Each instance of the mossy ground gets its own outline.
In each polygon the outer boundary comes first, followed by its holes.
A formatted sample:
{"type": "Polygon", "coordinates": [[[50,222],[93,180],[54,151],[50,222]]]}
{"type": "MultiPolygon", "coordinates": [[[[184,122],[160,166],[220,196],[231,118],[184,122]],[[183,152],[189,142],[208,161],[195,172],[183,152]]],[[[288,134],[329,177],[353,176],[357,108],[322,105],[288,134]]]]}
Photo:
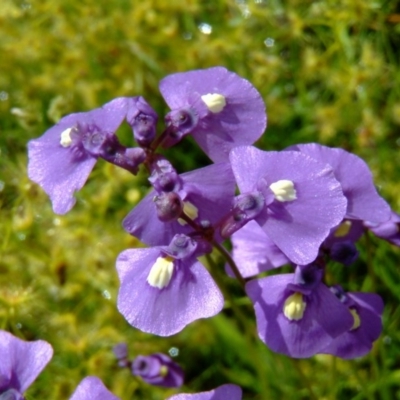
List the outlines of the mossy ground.
{"type": "MultiPolygon", "coordinates": [[[[90,110],[118,96],[143,95],[162,117],[167,109],[158,92],[158,81],[169,73],[221,65],[247,78],[258,88],[266,102],[269,120],[267,132],[258,144],[262,149],[275,150],[300,142],[317,142],[350,150],[364,158],[372,169],[378,189],[396,211],[400,211],[400,87],[399,60],[400,6],[397,1],[333,0],[321,1],[279,0],[194,0],[98,1],[2,0],[0,8],[0,250],[0,327],[28,340],[45,339],[53,345],[56,354],[45,371],[27,392],[27,399],[67,399],[81,379],[88,375],[97,375],[121,399],[164,399],[177,391],[150,387],[117,368],[111,347],[122,341],[128,342],[131,355],[167,352],[172,346],[179,349],[177,360],[186,371],[186,385],[181,391],[192,392],[210,389],[222,383],[233,382],[243,386],[245,399],[400,399],[400,253],[398,249],[372,238],[363,240],[360,261],[351,269],[334,268],[331,276],[350,290],[376,291],[385,299],[384,330],[370,354],[358,360],[345,361],[328,356],[319,356],[306,360],[293,360],[273,353],[256,339],[254,318],[251,306],[234,283],[221,275],[226,284],[238,297],[238,303],[245,316],[240,322],[228,303],[225,312],[214,318],[195,322],[172,338],[160,338],[142,333],[130,327],[115,308],[118,282],[114,265],[118,252],[139,244],[121,229],[121,221],[147,189],[145,175],[136,178],[102,162],[98,163],[85,188],[77,194],[77,205],[65,216],[54,215],[47,197],[38,186],[28,181],[26,147],[28,140],[39,136],[62,116],[72,112],[90,110]]],[[[189,139],[167,153],[181,173],[208,162],[189,139]]],[[[129,143],[130,134],[127,129],[120,131],[123,142],[129,143]]]]}

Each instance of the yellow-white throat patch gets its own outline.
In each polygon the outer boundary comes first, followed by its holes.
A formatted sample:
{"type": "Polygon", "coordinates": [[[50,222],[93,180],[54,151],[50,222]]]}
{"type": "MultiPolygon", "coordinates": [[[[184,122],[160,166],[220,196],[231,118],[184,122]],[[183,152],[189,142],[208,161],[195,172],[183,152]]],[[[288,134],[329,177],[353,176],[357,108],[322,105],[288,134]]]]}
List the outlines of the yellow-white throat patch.
{"type": "Polygon", "coordinates": [[[174,267],[173,258],[168,256],[166,257],[158,257],[156,261],[153,265],[147,278],[147,282],[148,282],[150,286],[155,287],[159,289],[163,289],[165,287],[169,284],[172,277],[174,267]]]}
{"type": "Polygon", "coordinates": [[[222,111],[226,105],[226,100],[224,96],[220,94],[214,93],[210,93],[205,95],[201,96],[201,98],[206,105],[209,111],[213,113],[218,113],[222,111]]]}
{"type": "Polygon", "coordinates": [[[303,295],[300,293],[296,292],[287,298],[284,304],[283,310],[284,314],[289,320],[293,320],[297,321],[303,318],[304,313],[306,308],[306,304],[303,300],[303,295]]]}
{"type": "Polygon", "coordinates": [[[71,146],[72,142],[71,133],[73,129],[74,128],[67,128],[61,133],[60,138],[60,143],[64,148],[71,146]]]}
{"type": "Polygon", "coordinates": [[[294,184],[292,181],[288,180],[279,180],[279,181],[272,183],[269,187],[272,191],[274,193],[275,199],[281,202],[285,202],[292,201],[296,199],[297,199],[296,189],[294,188],[294,184]]]}

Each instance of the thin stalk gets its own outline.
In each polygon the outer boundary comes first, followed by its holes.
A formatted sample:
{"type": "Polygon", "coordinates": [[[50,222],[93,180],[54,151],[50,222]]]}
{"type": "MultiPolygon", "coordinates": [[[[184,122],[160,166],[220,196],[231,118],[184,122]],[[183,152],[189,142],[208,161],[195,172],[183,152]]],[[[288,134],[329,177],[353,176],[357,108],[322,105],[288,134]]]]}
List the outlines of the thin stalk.
{"type": "Polygon", "coordinates": [[[240,273],[240,272],[234,261],[226,249],[220,244],[213,240],[212,243],[213,245],[226,260],[231,268],[235,276],[238,280],[242,287],[244,288],[246,282],[240,273]]]}

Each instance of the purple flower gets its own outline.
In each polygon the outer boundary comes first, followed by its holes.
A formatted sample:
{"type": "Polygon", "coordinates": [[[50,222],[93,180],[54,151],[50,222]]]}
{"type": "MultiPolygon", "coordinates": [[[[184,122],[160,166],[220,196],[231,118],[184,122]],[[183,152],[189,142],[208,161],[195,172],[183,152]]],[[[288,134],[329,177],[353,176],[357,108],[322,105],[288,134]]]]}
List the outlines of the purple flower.
{"type": "Polygon", "coordinates": [[[123,222],[123,226],[126,231],[135,236],[148,245],[164,245],[170,242],[174,235],[179,233],[188,234],[194,229],[181,220],[175,220],[182,209],[193,220],[201,226],[208,227],[220,220],[222,214],[229,209],[234,195],[235,183],[229,163],[215,164],[180,175],[177,175],[175,171],[166,160],[158,160],[157,165],[158,172],[153,174],[150,179],[156,190],[152,190],[126,217],[123,222]]]}
{"type": "Polygon", "coordinates": [[[324,349],[320,352],[331,354],[345,359],[349,359],[364,356],[371,350],[373,342],[378,338],[382,330],[382,320],[381,316],[383,312],[384,305],[381,297],[376,294],[356,292],[350,293],[346,293],[339,287],[332,287],[331,290],[349,310],[353,317],[353,324],[350,329],[346,331],[336,338],[324,349]]]}
{"type": "Polygon", "coordinates": [[[242,391],[240,387],[236,385],[232,384],[225,384],[215,389],[210,391],[192,394],[179,394],[168,398],[167,400],[242,400],[242,391]]]}
{"type": "Polygon", "coordinates": [[[246,292],[254,304],[257,322],[258,335],[273,351],[296,358],[306,358],[320,352],[331,344],[332,340],[350,329],[353,324],[353,318],[347,307],[340,302],[337,298],[321,281],[323,272],[318,266],[312,264],[304,267],[297,267],[295,273],[270,276],[262,279],[250,281],[246,285],[246,292]]]}
{"type": "Polygon", "coordinates": [[[392,211],[391,215],[389,220],[385,222],[377,224],[376,223],[366,222],[365,226],[370,230],[378,237],[383,239],[397,246],[400,246],[400,215],[392,211]]]}
{"type": "Polygon", "coordinates": [[[147,356],[138,356],[133,360],[131,368],[133,375],[140,376],[146,383],[157,386],[170,387],[182,387],[184,374],[183,371],[178,364],[174,362],[171,358],[164,354],[158,353],[147,356]]]}
{"type": "Polygon", "coordinates": [[[98,378],[93,376],[88,376],[82,380],[70,398],[70,400],[119,400],[119,398],[111,393],[104,385],[102,381],[98,378]]]}
{"type": "Polygon", "coordinates": [[[176,235],[169,246],[126,250],[119,255],[116,265],[121,285],[118,296],[118,309],[131,325],[143,331],[161,336],[170,336],[180,331],[188,324],[197,319],[210,317],[215,315],[221,311],[224,301],[219,289],[204,266],[197,261],[196,257],[210,250],[201,243],[184,235],[176,235]]]}
{"type": "Polygon", "coordinates": [[[390,216],[390,208],[386,201],[378,194],[374,185],[372,175],[366,163],[356,155],[339,148],[331,148],[314,143],[308,144],[300,144],[289,148],[288,150],[297,150],[309,156],[318,161],[329,164],[332,168],[336,179],[340,182],[345,196],[348,202],[345,218],[351,220],[358,220],[369,221],[375,223],[381,223],[387,221],[390,216]]]}
{"type": "Polygon", "coordinates": [[[58,214],[66,214],[75,204],[74,192],[79,190],[83,187],[98,158],[100,157],[136,174],[138,166],[146,159],[144,149],[136,148],[127,149],[118,142],[115,132],[126,116],[127,98],[117,98],[100,108],[87,112],[71,114],[62,118],[59,123],[48,130],[40,138],[32,140],[28,143],[28,174],[30,179],[39,184],[49,196],[52,202],[54,212],[58,214]]]}
{"type": "Polygon", "coordinates": [[[317,257],[320,245],[328,235],[331,229],[336,226],[342,221],[346,208],[346,201],[339,183],[334,177],[332,169],[326,164],[322,164],[299,152],[292,151],[274,152],[265,152],[249,146],[243,146],[232,149],[230,156],[233,172],[242,195],[255,200],[238,202],[237,214],[228,223],[228,227],[223,225],[221,229],[222,235],[225,231],[234,232],[236,223],[238,229],[250,219],[254,219],[263,229],[272,241],[292,262],[302,265],[310,263],[317,257]]]}
{"type": "Polygon", "coordinates": [[[42,340],[27,342],[20,339],[5,331],[0,331],[0,398],[7,400],[23,400],[23,394],[41,372],[53,356],[53,350],[50,344],[42,340]]]}
{"type": "Polygon", "coordinates": [[[206,154],[215,162],[227,161],[229,152],[234,146],[253,144],[262,134],[266,127],[266,120],[265,105],[258,91],[246,80],[222,67],[215,67],[207,69],[191,71],[169,75],[160,82],[160,91],[172,111],[166,116],[166,121],[169,126],[170,134],[164,144],[170,146],[178,142],[181,138],[190,133],[206,154]]]}
{"type": "MultiPolygon", "coordinates": [[[[249,221],[245,226],[233,234],[231,238],[233,246],[232,256],[241,274],[245,278],[254,276],[260,273],[289,263],[288,259],[270,239],[263,229],[254,221],[249,221]]],[[[233,276],[228,266],[229,275],[233,276]]]]}

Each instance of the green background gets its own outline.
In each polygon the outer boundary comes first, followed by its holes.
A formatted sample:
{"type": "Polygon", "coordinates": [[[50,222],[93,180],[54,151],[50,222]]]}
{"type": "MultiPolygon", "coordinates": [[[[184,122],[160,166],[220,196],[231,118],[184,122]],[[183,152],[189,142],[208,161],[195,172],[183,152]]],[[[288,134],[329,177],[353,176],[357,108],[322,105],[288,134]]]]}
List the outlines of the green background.
{"type": "MultiPolygon", "coordinates": [[[[221,267],[216,272],[235,300],[227,299],[225,311],[215,318],[194,322],[178,335],[162,339],[131,328],[115,308],[118,280],[114,265],[120,251],[140,244],[121,229],[121,220],[147,190],[145,174],[134,177],[100,161],[83,189],[77,195],[77,205],[65,216],[53,215],[47,195],[26,177],[26,144],[68,113],[93,109],[116,97],[143,95],[162,117],[168,111],[158,91],[158,81],[170,73],[221,65],[250,80],[262,95],[267,105],[268,129],[257,145],[266,150],[282,149],[298,142],[317,142],[350,150],[364,158],[372,169],[379,192],[400,212],[400,100],[399,91],[400,5],[397,1],[351,0],[312,1],[297,0],[127,1],[62,0],[22,1],[2,0],[0,10],[0,327],[26,340],[46,339],[56,350],[52,361],[26,394],[27,399],[67,399],[84,376],[96,375],[121,399],[164,399],[179,391],[152,387],[131,376],[128,370],[119,370],[110,348],[123,340],[128,343],[131,356],[180,349],[176,360],[186,371],[185,385],[180,392],[204,391],[230,381],[244,388],[244,399],[400,399],[400,294],[399,249],[370,236],[362,239],[360,260],[349,270],[333,264],[330,280],[341,283],[346,289],[378,292],[385,299],[384,330],[369,356],[347,362],[330,356],[317,356],[307,360],[294,360],[270,352],[256,337],[253,310],[236,283],[225,277],[221,267]]],[[[189,138],[167,153],[180,173],[209,163],[189,138]]],[[[119,132],[122,142],[131,146],[131,133],[125,128],[119,132]]]]}

